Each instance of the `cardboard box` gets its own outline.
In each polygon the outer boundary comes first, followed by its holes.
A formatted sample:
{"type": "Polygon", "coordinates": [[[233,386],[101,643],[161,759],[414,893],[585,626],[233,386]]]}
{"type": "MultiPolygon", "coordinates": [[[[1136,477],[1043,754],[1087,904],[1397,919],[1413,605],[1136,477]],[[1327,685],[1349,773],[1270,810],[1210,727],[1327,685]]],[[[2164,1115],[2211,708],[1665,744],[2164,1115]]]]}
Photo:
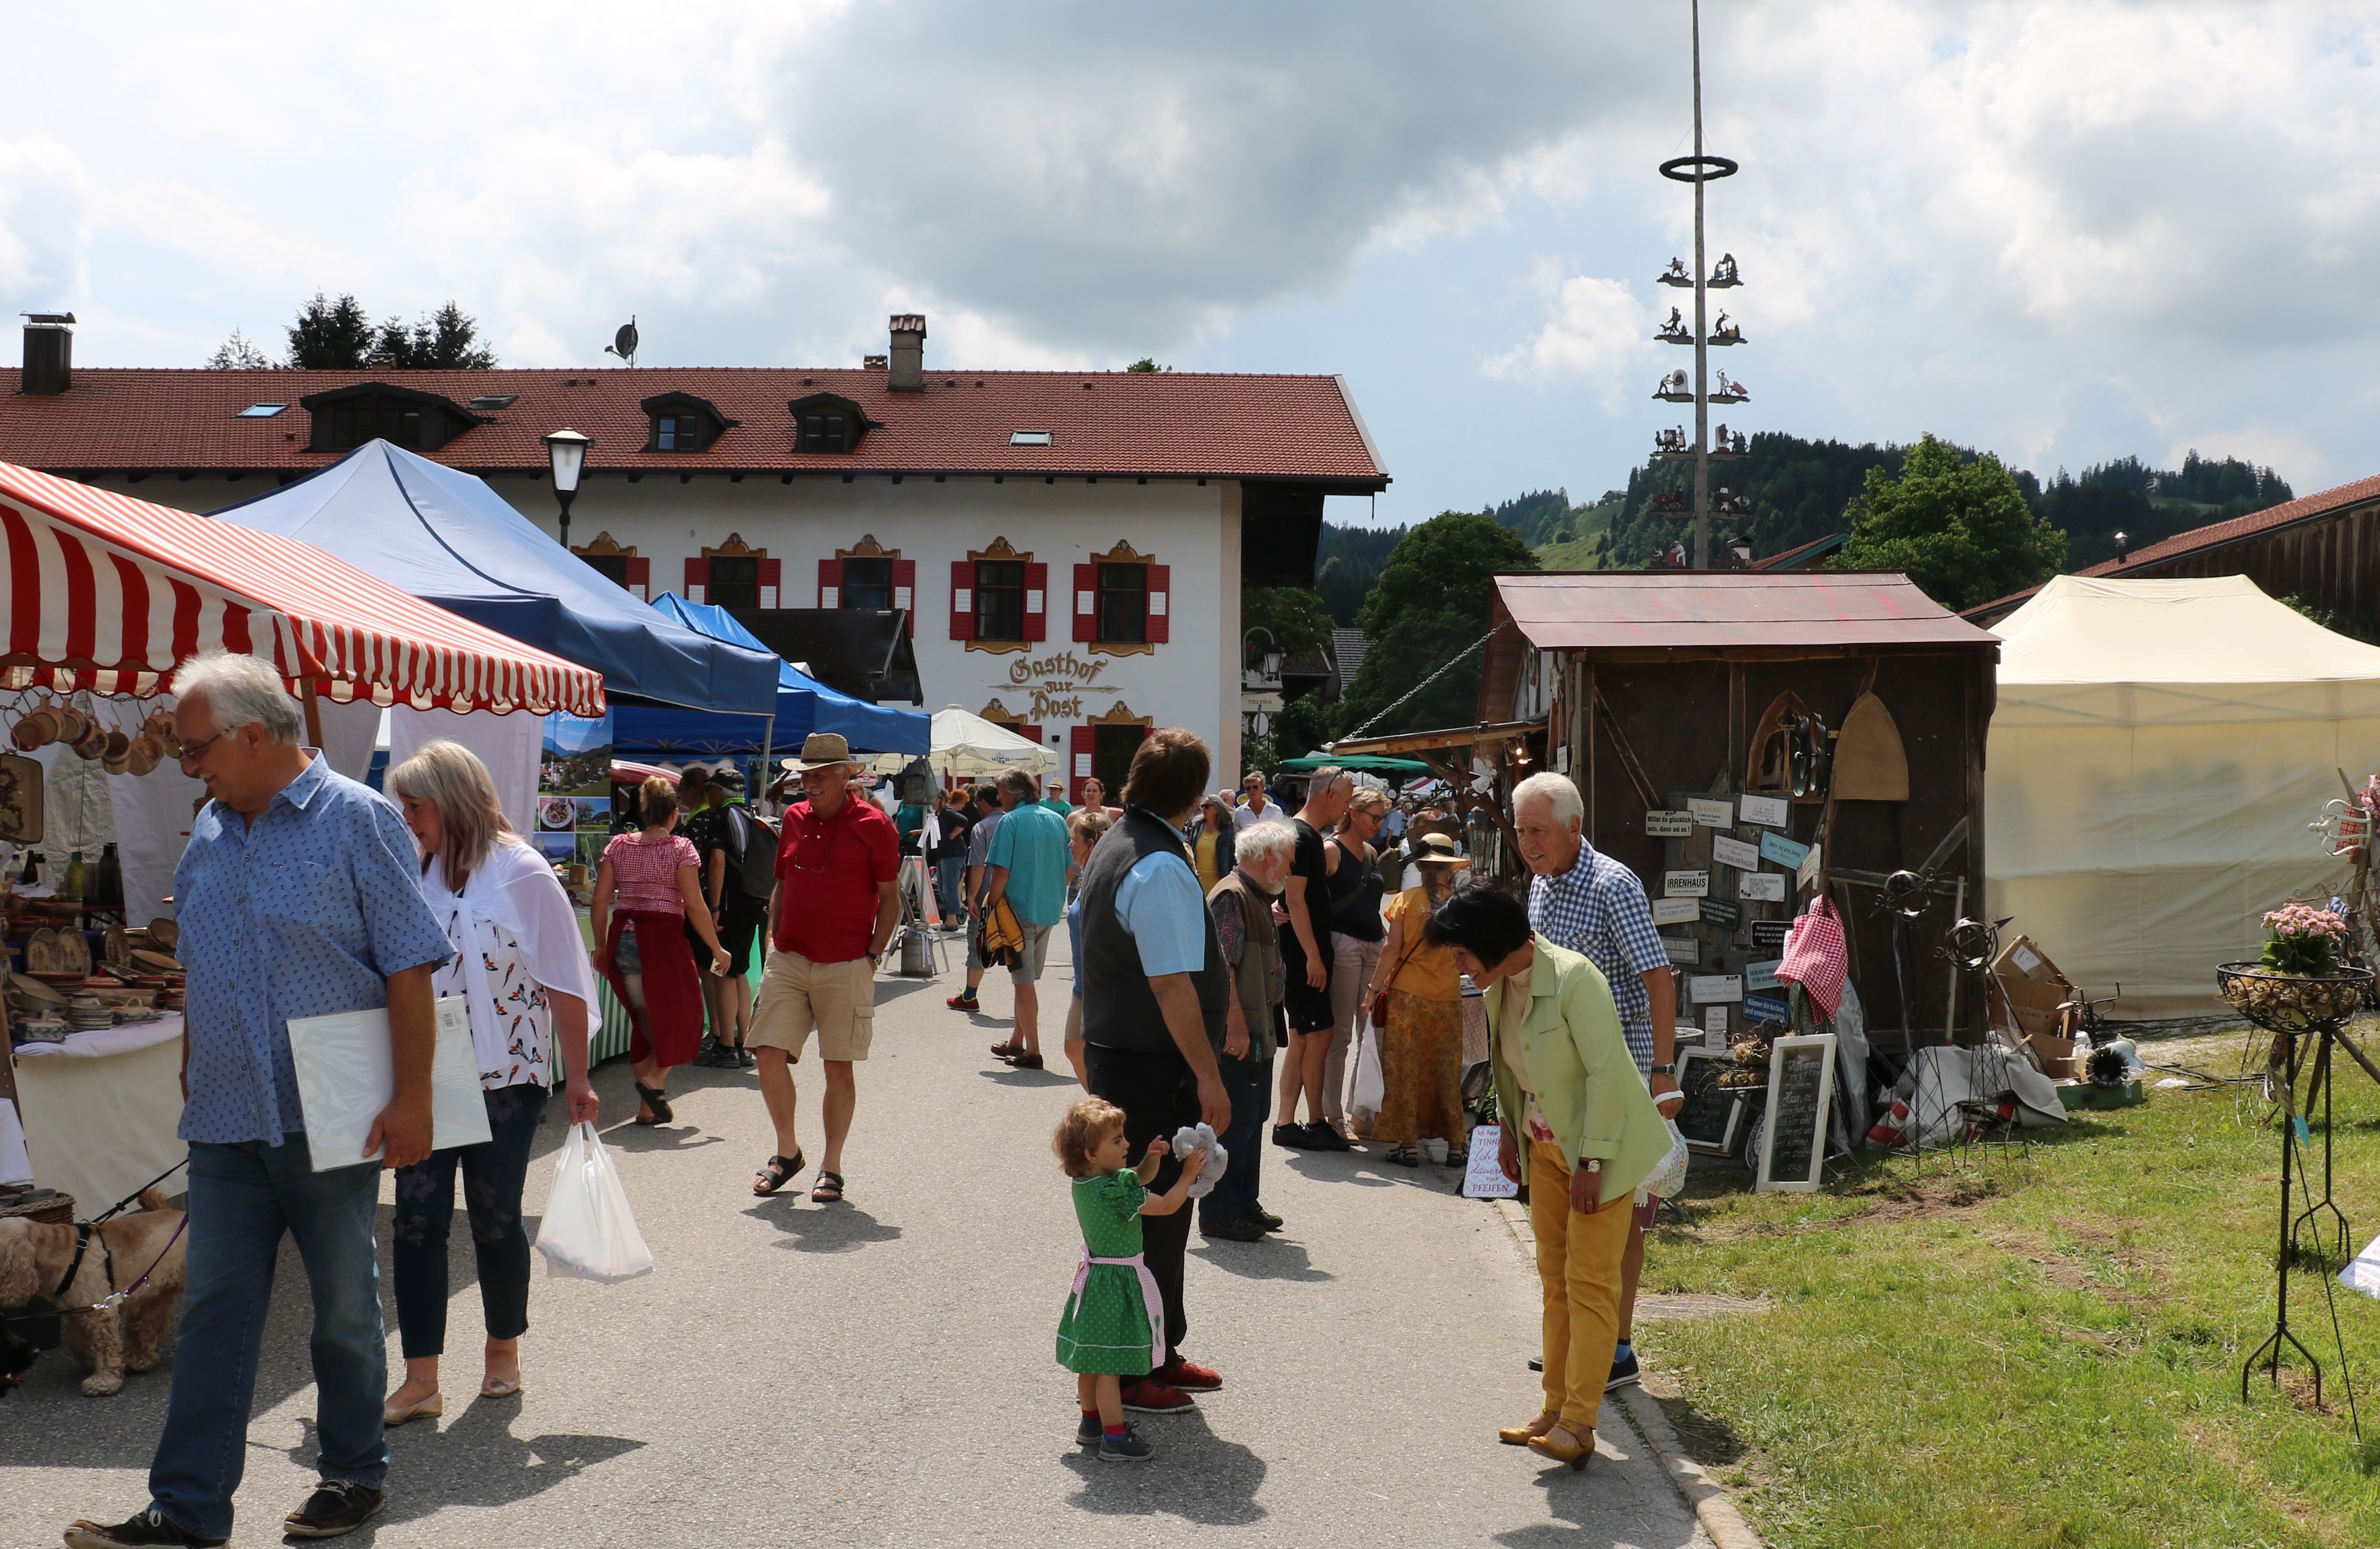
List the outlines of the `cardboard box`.
{"type": "Polygon", "coordinates": [[[2041,1071],[2054,1081],[2077,1077],[2080,1073],[2075,1055],[2076,1040],[2043,1035],[2027,1034],[2022,1040],[2041,1071]]]}
{"type": "Polygon", "coordinates": [[[2022,1042],[2041,1038],[2067,1043],[2066,1056],[2070,1057],[2075,1011],[2068,1008],[2078,997],[2072,983],[2029,937],[2021,935],[2006,944],[1995,962],[1986,990],[1987,1012],[1994,1025],[2022,1042]]]}

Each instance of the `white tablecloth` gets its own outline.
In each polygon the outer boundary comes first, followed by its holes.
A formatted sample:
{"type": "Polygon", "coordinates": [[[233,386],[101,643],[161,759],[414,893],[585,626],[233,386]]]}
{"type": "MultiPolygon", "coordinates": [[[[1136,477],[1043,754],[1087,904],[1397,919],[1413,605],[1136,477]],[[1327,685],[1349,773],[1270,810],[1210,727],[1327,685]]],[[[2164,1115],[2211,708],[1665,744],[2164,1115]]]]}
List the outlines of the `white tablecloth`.
{"type": "MultiPolygon", "coordinates": [[[[176,1134],[183,1104],[179,1083],[182,1023],[176,1014],[159,1022],[71,1035],[62,1046],[28,1046],[14,1052],[17,1102],[34,1182],[74,1194],[79,1214],[94,1216],[184,1157],[186,1147],[176,1134]]],[[[187,1183],[178,1174],[162,1185],[168,1195],[182,1192],[187,1183]]]]}
{"type": "Polygon", "coordinates": [[[6,1098],[0,1098],[0,1184],[27,1183],[32,1180],[30,1164],[14,1103],[6,1098]]]}

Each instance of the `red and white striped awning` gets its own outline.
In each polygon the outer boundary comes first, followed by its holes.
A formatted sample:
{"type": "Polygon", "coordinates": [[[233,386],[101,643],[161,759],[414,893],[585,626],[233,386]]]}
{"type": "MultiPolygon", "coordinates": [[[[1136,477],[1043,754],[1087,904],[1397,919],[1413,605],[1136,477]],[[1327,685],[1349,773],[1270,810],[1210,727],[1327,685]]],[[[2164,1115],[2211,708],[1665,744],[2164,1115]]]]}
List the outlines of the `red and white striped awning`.
{"type": "Polygon", "coordinates": [[[311,544],[223,523],[0,462],[0,607],[5,609],[5,648],[0,648],[0,686],[147,696],[167,687],[175,666],[199,651],[217,647],[273,660],[296,694],[310,687],[323,697],[463,710],[604,713],[601,675],[520,643],[393,587],[311,544]]]}

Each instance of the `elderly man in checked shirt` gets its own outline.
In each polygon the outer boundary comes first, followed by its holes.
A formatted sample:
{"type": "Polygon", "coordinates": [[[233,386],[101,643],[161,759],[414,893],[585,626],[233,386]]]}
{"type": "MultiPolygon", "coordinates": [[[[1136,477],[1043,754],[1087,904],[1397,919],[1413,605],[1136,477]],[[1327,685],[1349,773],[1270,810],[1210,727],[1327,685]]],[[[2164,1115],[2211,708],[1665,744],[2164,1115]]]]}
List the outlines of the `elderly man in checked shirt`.
{"type": "Polygon", "coordinates": [[[169,1408],[149,1481],[151,1506],[122,1524],[74,1523],[64,1534],[69,1549],[222,1544],[230,1535],[277,1252],[283,1235],[294,1236],[310,1285],[320,1485],[282,1524],[290,1537],[330,1537],[351,1531],[382,1508],[388,1456],[383,1435],[384,1339],[377,1281],[374,1228],[381,1171],[422,1160],[432,1140],[431,1071],[435,1033],[431,974],[452,952],[419,889],[419,853],[397,808],[301,745],[301,717],[273,667],[253,658],[212,651],[185,663],[176,676],[182,768],[201,779],[212,800],[198,812],[174,885],[188,974],[182,1138],[188,1143],[188,1260],[169,1408]],[[377,1167],[358,1156],[314,1158],[304,1129],[287,1025],[292,1018],[386,1008],[395,1085],[364,1147],[384,1151],[377,1167]]]}
{"type": "MultiPolygon", "coordinates": [[[[1512,797],[1513,824],[1519,849],[1533,875],[1527,903],[1531,927],[1554,944],[1590,957],[1608,979],[1627,1044],[1664,1117],[1673,1119],[1683,1101],[1674,1073],[1676,986],[1666,951],[1653,921],[1643,884],[1626,866],[1598,853],[1583,839],[1583,798],[1566,776],[1544,772],[1521,782],[1512,797]]],[[[1644,1234],[1652,1212],[1648,1205],[1633,1220],[1623,1264],[1618,1345],[1607,1392],[1638,1381],[1639,1366],[1631,1341],[1633,1313],[1645,1254],[1644,1234]]]]}

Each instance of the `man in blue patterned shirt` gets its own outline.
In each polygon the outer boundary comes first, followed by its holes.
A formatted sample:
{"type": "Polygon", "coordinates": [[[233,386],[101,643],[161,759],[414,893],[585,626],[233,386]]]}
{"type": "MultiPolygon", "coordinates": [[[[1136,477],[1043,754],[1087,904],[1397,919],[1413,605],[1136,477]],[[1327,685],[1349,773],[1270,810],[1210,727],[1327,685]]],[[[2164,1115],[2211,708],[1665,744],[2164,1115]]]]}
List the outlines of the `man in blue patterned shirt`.
{"type": "MultiPolygon", "coordinates": [[[[1521,782],[1512,797],[1513,826],[1520,851],[1533,875],[1527,907],[1532,928],[1555,945],[1587,955],[1604,972],[1620,1015],[1626,1041],[1665,1118],[1673,1119],[1683,1103],[1674,1075],[1676,984],[1641,880],[1624,865],[1598,853],[1583,839],[1583,798],[1567,776],[1544,772],[1521,782]]],[[[1637,1212],[1623,1259],[1619,1344],[1607,1390],[1636,1382],[1639,1369],[1631,1340],[1633,1312],[1645,1255],[1644,1234],[1653,1212],[1649,1206],[1637,1212]]]]}
{"type": "Polygon", "coordinates": [[[174,883],[181,956],[188,968],[182,1138],[189,1144],[187,1273],[169,1410],[150,1477],[152,1506],[123,1524],[74,1523],[65,1533],[69,1549],[222,1544],[230,1534],[276,1253],[284,1233],[295,1237],[312,1292],[320,1486],[284,1523],[292,1537],[330,1537],[352,1531],[382,1507],[388,1455],[383,1437],[384,1339],[377,1286],[374,1229],[380,1171],[421,1160],[431,1149],[431,1073],[435,1031],[431,974],[452,950],[419,890],[419,853],[397,809],[301,745],[301,714],[267,662],[212,651],[185,663],[176,676],[182,768],[201,779],[212,800],[198,815],[174,883]],[[287,1025],[292,1018],[386,1008],[395,1086],[364,1148],[384,1150],[379,1167],[340,1156],[318,1172],[305,1134],[287,1025]]]}

